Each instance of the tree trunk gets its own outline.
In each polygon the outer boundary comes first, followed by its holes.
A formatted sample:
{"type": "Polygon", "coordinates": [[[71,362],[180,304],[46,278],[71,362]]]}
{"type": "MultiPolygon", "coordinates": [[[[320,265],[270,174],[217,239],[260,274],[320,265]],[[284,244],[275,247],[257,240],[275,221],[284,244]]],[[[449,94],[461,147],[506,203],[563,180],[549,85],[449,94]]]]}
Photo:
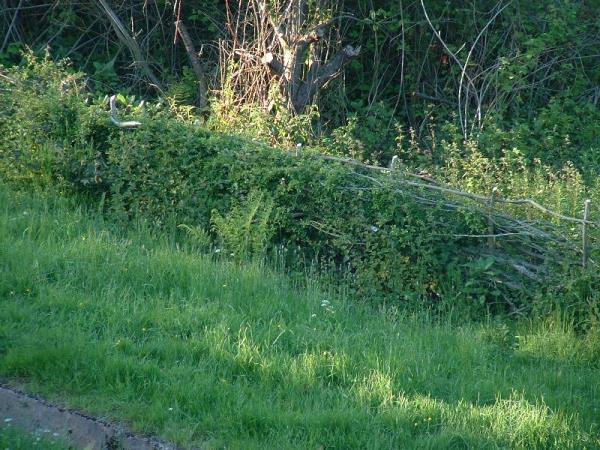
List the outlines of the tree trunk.
{"type": "Polygon", "coordinates": [[[270,25],[276,37],[278,48],[265,52],[261,60],[279,80],[288,109],[296,114],[301,114],[312,104],[317,93],[326,83],[334,78],[340,73],[344,66],[359,55],[361,48],[348,45],[334,54],[328,61],[322,62],[315,57],[314,45],[324,39],[328,28],[333,24],[332,20],[311,27],[308,23],[308,0],[288,0],[273,12],[265,0],[255,0],[263,17],[270,25]],[[313,55],[308,63],[309,55],[313,55]]]}
{"type": "Polygon", "coordinates": [[[199,60],[198,59],[198,55],[195,49],[186,27],[182,21],[179,20],[175,22],[176,35],[177,33],[181,37],[189,59],[197,79],[198,85],[198,106],[200,110],[206,108],[208,101],[207,94],[208,96],[208,86],[204,72],[199,60]]]}

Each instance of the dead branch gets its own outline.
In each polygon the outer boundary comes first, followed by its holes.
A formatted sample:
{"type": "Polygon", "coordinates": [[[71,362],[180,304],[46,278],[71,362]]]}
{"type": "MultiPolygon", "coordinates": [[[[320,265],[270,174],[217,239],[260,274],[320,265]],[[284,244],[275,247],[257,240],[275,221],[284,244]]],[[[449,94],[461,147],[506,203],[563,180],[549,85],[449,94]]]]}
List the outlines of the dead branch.
{"type": "Polygon", "coordinates": [[[200,109],[204,109],[207,104],[207,97],[208,87],[205,75],[199,60],[192,41],[186,27],[182,20],[175,21],[176,32],[181,36],[185,48],[198,82],[198,105],[200,109]]]}
{"type": "Polygon", "coordinates": [[[347,45],[333,56],[325,65],[321,66],[314,64],[309,71],[307,79],[302,82],[294,100],[295,109],[299,112],[304,110],[306,106],[310,104],[316,94],[324,85],[335,77],[349,62],[360,54],[360,46],[355,48],[350,45],[347,45]]]}
{"type": "Polygon", "coordinates": [[[156,76],[143,56],[140,48],[136,40],[131,36],[118,17],[105,0],[98,0],[99,3],[103,12],[109,20],[119,39],[129,50],[134,60],[134,64],[140,68],[150,81],[155,88],[162,90],[161,84],[156,76]]]}
{"type": "Polygon", "coordinates": [[[4,48],[5,49],[7,44],[10,37],[13,33],[14,28],[16,24],[17,17],[21,8],[23,4],[23,0],[20,0],[15,10],[10,24],[8,28],[2,45],[0,48],[0,53],[4,52],[4,48]]]}

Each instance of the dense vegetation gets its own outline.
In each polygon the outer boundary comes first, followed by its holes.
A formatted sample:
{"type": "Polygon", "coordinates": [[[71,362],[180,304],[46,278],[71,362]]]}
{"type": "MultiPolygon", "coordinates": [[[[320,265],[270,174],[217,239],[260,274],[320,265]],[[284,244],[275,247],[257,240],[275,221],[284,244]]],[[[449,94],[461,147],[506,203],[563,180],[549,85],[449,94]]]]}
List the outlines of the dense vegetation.
{"type": "MultiPolygon", "coordinates": [[[[377,303],[395,303],[410,307],[464,307],[466,315],[478,315],[486,310],[518,312],[552,308],[557,300],[568,306],[585,327],[593,324],[597,299],[595,263],[583,270],[578,249],[579,229],[552,223],[549,231],[532,227],[536,215],[526,214],[525,240],[500,243],[490,250],[489,240],[476,238],[488,232],[489,211],[437,195],[440,185],[433,185],[434,196],[427,192],[428,185],[407,183],[403,170],[376,171],[337,160],[331,161],[308,149],[291,153],[274,149],[250,140],[223,135],[199,127],[187,110],[163,103],[130,104],[127,112],[144,124],[135,130],[117,128],[109,122],[104,100],[93,101],[81,81],[81,75],[70,73],[64,66],[30,56],[27,65],[5,73],[0,101],[5,112],[0,118],[3,178],[7,181],[84,193],[119,221],[143,218],[154,226],[171,228],[174,233],[188,232],[203,247],[214,245],[234,258],[269,257],[282,260],[291,270],[317,265],[325,275],[345,280],[357,298],[377,303]],[[559,240],[548,239],[549,233],[564,234],[559,240]],[[528,245],[538,254],[522,253],[528,245]],[[562,246],[576,241],[576,247],[562,246]]],[[[576,213],[585,198],[585,187],[574,171],[558,172],[551,182],[540,168],[526,174],[512,173],[506,180],[526,193],[529,186],[538,189],[544,201],[565,214],[576,213]]],[[[522,227],[524,223],[505,215],[517,213],[511,208],[493,218],[499,224],[522,227]]],[[[511,161],[499,160],[509,171],[523,163],[516,155],[511,161]]],[[[475,166],[470,176],[486,182],[475,166]]],[[[588,234],[597,239],[596,227],[588,234]]],[[[588,193],[599,195],[595,185],[588,193]]]]}
{"type": "MultiPolygon", "coordinates": [[[[0,21],[0,375],[50,397],[65,395],[69,404],[119,419],[187,445],[240,448],[446,448],[598,448],[598,369],[600,317],[600,1],[538,1],[244,0],[68,1],[34,3],[5,0],[0,21]]],[[[28,445],[19,434],[1,432],[0,441],[28,445]]]]}
{"type": "Polygon", "coordinates": [[[598,409],[600,404],[599,365],[600,338],[597,329],[581,335],[570,321],[555,315],[544,320],[505,321],[489,319],[477,324],[453,325],[451,317],[434,318],[423,312],[410,315],[393,305],[378,311],[347,296],[343,290],[321,290],[308,272],[298,291],[287,280],[255,264],[238,265],[223,259],[217,262],[199,254],[196,246],[178,241],[170,233],[154,232],[138,220],[126,231],[93,208],[82,207],[80,201],[22,193],[0,185],[0,337],[0,376],[26,383],[27,389],[89,412],[130,423],[134,427],[195,448],[362,448],[599,448],[598,409]]]}
{"type": "Polygon", "coordinates": [[[260,0],[235,2],[178,0],[103,2],[64,1],[23,8],[17,0],[8,0],[1,13],[0,26],[4,40],[0,48],[0,63],[17,64],[25,46],[42,52],[48,47],[55,58],[69,57],[78,68],[89,74],[89,85],[96,91],[151,95],[167,95],[176,100],[193,104],[198,100],[200,84],[209,92],[203,115],[214,128],[250,134],[273,143],[286,144],[326,142],[330,151],[385,164],[397,153],[409,164],[435,171],[435,176],[444,176],[440,166],[450,156],[443,144],[456,145],[462,157],[474,151],[493,160],[516,148],[530,165],[537,160],[559,169],[570,160],[586,177],[595,176],[600,163],[598,138],[600,79],[598,0],[480,1],[313,0],[309,1],[260,0]],[[298,81],[306,80],[312,67],[323,66],[346,45],[361,51],[343,63],[343,76],[333,77],[314,97],[304,116],[291,113],[285,99],[287,78],[263,61],[266,51],[276,60],[284,58],[287,44],[294,51],[293,39],[307,39],[308,50],[298,57],[298,81]],[[202,50],[196,66],[191,63],[173,21],[184,24],[196,51],[202,50]],[[311,30],[320,32],[310,40],[311,30]]]}

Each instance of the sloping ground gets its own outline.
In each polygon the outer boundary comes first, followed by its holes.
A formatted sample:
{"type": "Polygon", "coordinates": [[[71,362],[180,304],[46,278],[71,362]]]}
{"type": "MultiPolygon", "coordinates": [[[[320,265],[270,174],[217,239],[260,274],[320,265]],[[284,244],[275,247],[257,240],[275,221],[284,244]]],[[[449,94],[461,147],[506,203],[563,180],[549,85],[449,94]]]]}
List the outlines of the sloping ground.
{"type": "Polygon", "coordinates": [[[213,261],[169,236],[153,234],[142,225],[127,233],[71,202],[16,192],[0,187],[0,376],[50,400],[111,421],[125,422],[135,432],[154,434],[187,448],[398,448],[600,448],[600,338],[596,330],[578,336],[571,325],[560,320],[509,322],[495,320],[477,324],[452,325],[449,320],[410,316],[390,307],[377,311],[370,305],[347,301],[343,293],[325,292],[312,285],[309,274],[302,292],[253,263],[242,267],[223,261],[213,261]]]}

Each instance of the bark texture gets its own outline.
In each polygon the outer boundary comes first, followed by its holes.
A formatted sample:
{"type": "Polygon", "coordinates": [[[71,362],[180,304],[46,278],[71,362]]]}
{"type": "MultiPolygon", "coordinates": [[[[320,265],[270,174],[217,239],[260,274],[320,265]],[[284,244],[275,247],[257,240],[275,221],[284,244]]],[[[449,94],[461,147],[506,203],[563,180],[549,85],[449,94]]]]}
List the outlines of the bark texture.
{"type": "Polygon", "coordinates": [[[198,83],[198,105],[200,109],[203,109],[207,106],[208,100],[207,96],[208,92],[208,86],[204,72],[191,38],[187,30],[187,28],[181,20],[175,21],[176,34],[181,37],[189,59],[197,79],[198,83]]]}
{"type": "Polygon", "coordinates": [[[269,7],[265,0],[255,0],[259,10],[264,19],[271,27],[275,36],[275,43],[262,55],[262,63],[268,67],[271,73],[279,79],[284,96],[288,104],[288,109],[298,114],[304,112],[309,105],[313,103],[315,96],[324,85],[338,75],[346,64],[359,55],[361,48],[347,45],[336,52],[326,61],[320,61],[315,50],[315,45],[326,38],[327,32],[334,22],[330,20],[311,27],[308,18],[308,0],[289,0],[278,8],[269,7]]]}

